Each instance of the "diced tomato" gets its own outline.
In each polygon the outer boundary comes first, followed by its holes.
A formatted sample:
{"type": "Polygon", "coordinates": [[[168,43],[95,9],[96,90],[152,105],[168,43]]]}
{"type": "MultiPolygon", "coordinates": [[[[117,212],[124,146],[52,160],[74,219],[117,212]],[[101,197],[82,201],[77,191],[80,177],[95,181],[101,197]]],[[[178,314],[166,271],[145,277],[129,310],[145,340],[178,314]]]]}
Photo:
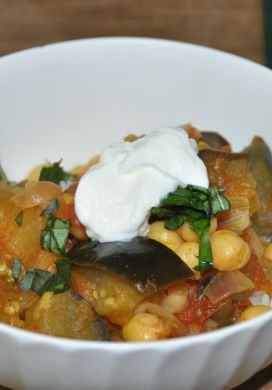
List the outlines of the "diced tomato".
{"type": "Polygon", "coordinates": [[[244,274],[250,279],[254,282],[256,290],[258,290],[261,288],[264,276],[262,267],[258,259],[258,258],[254,252],[252,252],[251,257],[248,264],[247,265],[243,270],[244,274]]]}
{"type": "Polygon", "coordinates": [[[186,325],[192,323],[192,322],[202,324],[215,313],[218,309],[218,305],[213,305],[210,300],[206,296],[200,299],[198,298],[196,288],[191,295],[189,299],[189,303],[185,310],[177,315],[180,320],[186,325]]]}
{"type": "Polygon", "coordinates": [[[60,206],[58,210],[56,211],[55,215],[60,218],[67,219],[65,220],[70,220],[72,226],[71,227],[71,231],[70,231],[73,236],[80,240],[87,240],[88,238],[86,234],[84,226],[81,224],[77,217],[75,213],[74,194],[77,184],[73,185],[71,185],[71,187],[62,194],[60,198],[60,206]],[[70,192],[68,192],[70,188],[71,188],[70,192]]]}

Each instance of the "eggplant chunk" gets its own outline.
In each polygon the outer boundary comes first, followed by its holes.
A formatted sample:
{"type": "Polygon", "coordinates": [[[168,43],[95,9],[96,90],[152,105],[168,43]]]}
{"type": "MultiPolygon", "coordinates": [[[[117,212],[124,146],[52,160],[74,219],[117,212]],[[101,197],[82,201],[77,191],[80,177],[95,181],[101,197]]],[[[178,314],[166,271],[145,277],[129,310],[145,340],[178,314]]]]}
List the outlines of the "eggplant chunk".
{"type": "Polygon", "coordinates": [[[224,189],[226,197],[246,197],[249,202],[249,213],[250,217],[257,211],[259,210],[259,201],[256,192],[256,182],[249,169],[249,156],[244,153],[228,153],[220,151],[210,150],[199,150],[199,156],[204,163],[207,169],[210,185],[213,186],[224,189]]]}
{"type": "Polygon", "coordinates": [[[255,137],[252,142],[243,152],[249,156],[249,169],[256,181],[257,185],[256,189],[260,202],[260,209],[254,217],[253,222],[259,234],[272,237],[272,155],[271,151],[265,142],[261,137],[255,137]]]}
{"type": "Polygon", "coordinates": [[[217,149],[221,149],[223,147],[229,146],[230,148],[230,143],[223,137],[218,133],[217,132],[207,131],[201,131],[201,137],[198,141],[202,141],[208,144],[212,147],[217,149]]]}
{"type": "Polygon", "coordinates": [[[88,295],[84,293],[84,284],[87,288],[88,284],[84,283],[84,279],[89,282],[89,285],[92,289],[92,303],[95,310],[99,315],[105,318],[115,325],[123,325],[127,322],[136,306],[150,294],[139,292],[134,285],[129,280],[100,268],[89,266],[82,267],[73,265],[72,274],[72,288],[76,293],[84,295],[88,299],[88,295]]]}
{"type": "Polygon", "coordinates": [[[96,318],[90,303],[77,296],[69,290],[63,293],[55,294],[48,292],[46,293],[26,311],[25,325],[25,329],[50,335],[70,338],[92,340],[100,340],[100,335],[96,328],[96,318]]]}
{"type": "Polygon", "coordinates": [[[175,253],[159,242],[143,237],[137,237],[127,242],[119,242],[103,243],[94,245],[90,240],[88,243],[81,243],[74,247],[68,254],[74,264],[84,267],[91,266],[106,270],[116,274],[132,282],[137,289],[142,292],[152,289],[155,290],[169,285],[181,280],[187,279],[193,276],[193,272],[175,253]]]}

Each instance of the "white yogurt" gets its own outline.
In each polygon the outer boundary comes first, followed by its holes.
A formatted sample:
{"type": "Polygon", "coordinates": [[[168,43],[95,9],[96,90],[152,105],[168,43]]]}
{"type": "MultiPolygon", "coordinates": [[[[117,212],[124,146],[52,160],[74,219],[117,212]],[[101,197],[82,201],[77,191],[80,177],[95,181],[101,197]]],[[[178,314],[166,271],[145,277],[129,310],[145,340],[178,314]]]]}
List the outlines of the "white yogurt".
{"type": "Polygon", "coordinates": [[[179,128],[163,127],[131,143],[123,141],[115,143],[106,148],[102,154],[99,163],[92,167],[80,180],[75,197],[75,208],[78,219],[86,228],[87,235],[91,238],[100,242],[125,241],[137,236],[146,234],[148,229],[148,221],[150,209],[160,203],[161,199],[179,186],[184,187],[190,184],[207,188],[209,183],[206,169],[204,164],[197,154],[197,146],[194,140],[190,139],[185,131],[179,128]]]}

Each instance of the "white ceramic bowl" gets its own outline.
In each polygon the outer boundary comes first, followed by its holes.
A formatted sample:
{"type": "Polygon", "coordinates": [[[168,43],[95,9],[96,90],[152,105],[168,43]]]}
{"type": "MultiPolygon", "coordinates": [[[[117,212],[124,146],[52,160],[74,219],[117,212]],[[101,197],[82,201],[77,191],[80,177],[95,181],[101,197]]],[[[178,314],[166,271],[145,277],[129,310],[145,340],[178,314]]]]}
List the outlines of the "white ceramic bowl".
{"type": "MultiPolygon", "coordinates": [[[[248,143],[254,134],[262,134],[271,145],[272,118],[271,113],[272,91],[272,72],[261,66],[229,54],[188,44],[150,39],[120,38],[107,38],[62,43],[29,50],[3,57],[0,61],[0,143],[1,163],[11,179],[22,179],[32,166],[47,159],[54,161],[62,157],[67,168],[86,161],[105,146],[130,132],[142,133],[164,125],[175,125],[191,121],[201,129],[218,130],[227,136],[238,150],[248,143]]],[[[0,324],[0,383],[16,389],[66,389],[167,390],[180,389],[227,389],[239,384],[272,360],[272,312],[245,323],[202,335],[145,344],[141,343],[127,344],[123,343],[87,342],[49,337],[20,330],[0,324]]]]}

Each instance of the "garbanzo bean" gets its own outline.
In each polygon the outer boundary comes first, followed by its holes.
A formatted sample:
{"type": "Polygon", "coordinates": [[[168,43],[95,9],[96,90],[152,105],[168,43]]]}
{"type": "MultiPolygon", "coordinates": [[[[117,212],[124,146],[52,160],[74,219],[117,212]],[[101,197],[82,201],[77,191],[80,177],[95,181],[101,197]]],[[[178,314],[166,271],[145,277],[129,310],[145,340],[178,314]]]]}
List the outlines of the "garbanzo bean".
{"type": "Polygon", "coordinates": [[[258,316],[269,311],[271,311],[271,308],[267,306],[263,305],[257,305],[255,306],[251,306],[244,310],[237,321],[238,322],[240,322],[245,321],[258,316]]]}
{"type": "Polygon", "coordinates": [[[183,242],[178,248],[175,252],[194,272],[198,272],[193,269],[193,268],[198,265],[199,261],[198,259],[199,253],[199,243],[195,242],[183,242]]]}
{"type": "Polygon", "coordinates": [[[124,327],[123,326],[122,332],[124,340],[129,341],[144,341],[157,340],[169,337],[173,329],[170,323],[164,319],[160,318],[154,314],[146,313],[138,313],[132,317],[124,327]]]}
{"type": "Polygon", "coordinates": [[[188,296],[189,288],[187,284],[179,283],[181,284],[176,284],[171,286],[166,290],[163,292],[159,303],[162,307],[166,309],[170,312],[173,313],[177,313],[183,311],[186,307],[188,303],[188,296]]]}
{"type": "Polygon", "coordinates": [[[164,226],[164,221],[156,221],[150,225],[149,231],[147,235],[150,238],[160,242],[172,250],[175,251],[183,241],[179,235],[176,231],[166,229],[164,226]]]}
{"type": "Polygon", "coordinates": [[[236,233],[232,231],[228,230],[218,230],[211,235],[211,244],[213,256],[213,267],[220,271],[232,271],[240,269],[244,267],[248,262],[250,258],[250,250],[248,244],[236,233]]]}
{"type": "Polygon", "coordinates": [[[184,241],[190,242],[194,242],[198,243],[199,241],[199,237],[197,233],[192,229],[189,222],[187,221],[186,220],[177,230],[177,232],[184,241]]]}
{"type": "MultiPolygon", "coordinates": [[[[189,222],[187,220],[181,227],[177,229],[177,232],[184,241],[191,242],[199,242],[200,240],[198,235],[191,227],[189,222]]],[[[215,217],[213,218],[212,218],[210,223],[209,232],[211,234],[216,231],[217,227],[217,218],[215,217]]]]}

